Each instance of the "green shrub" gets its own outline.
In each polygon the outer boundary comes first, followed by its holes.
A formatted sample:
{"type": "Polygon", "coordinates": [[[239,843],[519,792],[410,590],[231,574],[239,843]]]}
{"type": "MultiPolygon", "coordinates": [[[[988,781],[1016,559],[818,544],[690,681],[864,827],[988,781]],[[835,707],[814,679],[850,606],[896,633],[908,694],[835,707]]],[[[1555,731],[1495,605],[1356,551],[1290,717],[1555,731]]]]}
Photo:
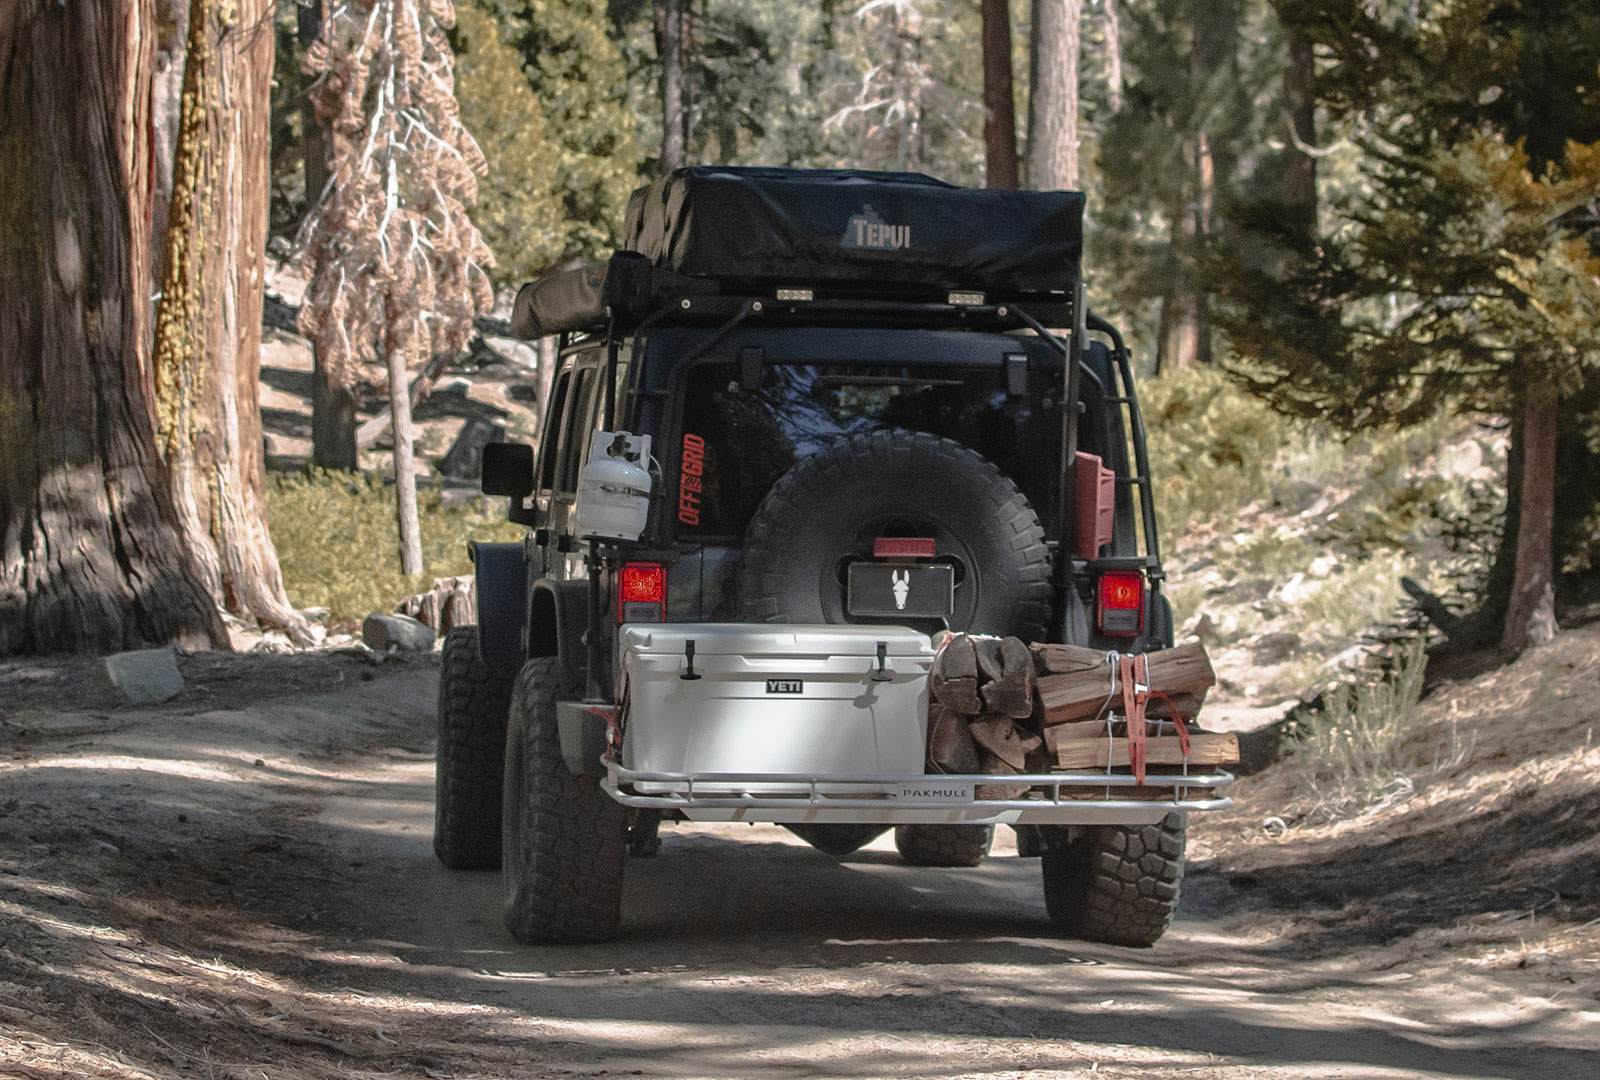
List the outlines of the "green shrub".
{"type": "Polygon", "coordinates": [[[1282,452],[1305,426],[1276,413],[1226,378],[1221,371],[1207,367],[1173,372],[1143,383],[1140,398],[1146,423],[1155,503],[1163,535],[1176,538],[1197,522],[1223,523],[1252,502],[1272,497],[1281,484],[1274,466],[1282,452]]]}
{"type": "Polygon", "coordinates": [[[267,487],[270,529],[290,599],[298,607],[328,607],[334,621],[358,620],[373,611],[391,611],[402,597],[427,589],[434,578],[469,573],[468,540],[518,540],[524,530],[506,521],[502,511],[476,501],[460,507],[446,508],[440,487],[419,489],[419,510],[425,571],[409,578],[399,570],[399,547],[394,487],[375,474],[357,475],[319,472],[273,478],[267,487]]]}
{"type": "Polygon", "coordinates": [[[1327,691],[1320,711],[1301,724],[1294,755],[1305,767],[1305,784],[1315,803],[1311,816],[1326,820],[1353,815],[1383,801],[1408,794],[1414,789],[1398,753],[1402,740],[1415,726],[1426,663],[1426,639],[1421,635],[1397,649],[1386,672],[1366,672],[1327,691]]]}

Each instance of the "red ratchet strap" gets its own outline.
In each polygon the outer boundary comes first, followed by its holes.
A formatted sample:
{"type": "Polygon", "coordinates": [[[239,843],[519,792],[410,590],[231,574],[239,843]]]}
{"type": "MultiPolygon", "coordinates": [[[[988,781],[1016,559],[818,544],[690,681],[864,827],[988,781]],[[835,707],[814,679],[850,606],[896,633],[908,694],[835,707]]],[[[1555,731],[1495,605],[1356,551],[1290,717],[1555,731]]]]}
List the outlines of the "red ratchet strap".
{"type": "Polygon", "coordinates": [[[1131,767],[1137,784],[1143,785],[1146,773],[1145,706],[1148,696],[1147,689],[1139,682],[1136,673],[1140,657],[1122,655],[1119,661],[1119,676],[1121,681],[1131,767]]]}
{"type": "Polygon", "coordinates": [[[1171,699],[1161,691],[1152,691],[1148,685],[1148,657],[1142,654],[1137,656],[1121,655],[1119,676],[1122,684],[1124,712],[1126,722],[1131,766],[1137,783],[1143,785],[1146,775],[1146,706],[1152,695],[1167,703],[1179,741],[1182,754],[1186,759],[1190,752],[1190,736],[1183,718],[1171,699]]]}
{"type": "Polygon", "coordinates": [[[1172,699],[1162,692],[1151,690],[1150,696],[1158,698],[1167,704],[1180,744],[1182,754],[1186,757],[1190,754],[1190,736],[1183,718],[1172,699]]]}

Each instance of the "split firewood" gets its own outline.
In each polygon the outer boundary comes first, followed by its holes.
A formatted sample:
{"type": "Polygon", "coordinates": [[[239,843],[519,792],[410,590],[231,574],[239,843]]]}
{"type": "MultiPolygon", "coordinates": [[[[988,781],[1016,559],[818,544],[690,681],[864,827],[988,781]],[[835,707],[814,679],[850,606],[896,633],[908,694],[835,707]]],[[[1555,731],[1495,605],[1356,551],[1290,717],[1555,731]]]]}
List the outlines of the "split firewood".
{"type": "MultiPolygon", "coordinates": [[[[974,797],[979,800],[988,801],[999,801],[1020,798],[1030,790],[1029,785],[1007,784],[981,784],[975,786],[974,797]]],[[[980,751],[981,765],[980,771],[986,775],[999,776],[1017,775],[1021,768],[1014,768],[1000,757],[987,751],[980,751]]]]}
{"type": "Polygon", "coordinates": [[[1027,754],[1042,743],[1040,736],[1029,733],[1025,735],[1017,730],[1012,718],[1001,715],[987,715],[972,721],[970,726],[971,737],[980,747],[999,758],[1011,767],[1013,772],[1021,773],[1025,768],[1027,754]]]}
{"type": "Polygon", "coordinates": [[[1001,639],[990,637],[971,638],[974,650],[980,682],[994,681],[1003,677],[1003,663],[1001,655],[1001,639]]]}
{"type": "Polygon", "coordinates": [[[930,709],[929,761],[932,771],[950,774],[975,774],[980,766],[977,747],[969,727],[967,716],[935,703],[930,709]]]}
{"type": "Polygon", "coordinates": [[[1070,645],[1035,643],[1030,648],[1038,675],[1069,674],[1105,668],[1105,651],[1070,645]]]}
{"type": "MultiPolygon", "coordinates": [[[[1107,705],[1120,712],[1121,686],[1118,666],[1106,663],[1103,652],[1095,666],[1087,666],[1088,650],[1067,646],[1046,645],[1033,648],[1037,664],[1056,672],[1038,679],[1037,686],[1044,726],[1096,717],[1107,705]]],[[[1215,675],[1203,645],[1196,643],[1147,654],[1149,686],[1166,697],[1151,696],[1145,713],[1149,718],[1171,719],[1174,709],[1186,719],[1193,719],[1203,703],[1206,691],[1215,683],[1215,675]]]]}
{"type": "Polygon", "coordinates": [[[983,712],[983,703],[978,691],[978,668],[972,640],[965,635],[950,636],[939,651],[934,663],[930,682],[933,695],[939,703],[965,715],[975,715],[983,712]]]}
{"type": "MultiPolygon", "coordinates": [[[[1034,702],[1034,674],[1032,657],[1024,643],[1012,636],[996,642],[992,651],[996,666],[1001,673],[981,685],[981,693],[988,711],[997,712],[1016,719],[1024,719],[1032,715],[1034,702]]],[[[980,671],[985,668],[985,649],[978,649],[980,671]]]]}
{"type": "MultiPolygon", "coordinates": [[[[1167,736],[1146,739],[1145,761],[1150,765],[1182,765],[1196,766],[1232,764],[1238,760],[1238,741],[1236,735],[1229,733],[1192,734],[1190,752],[1185,760],[1179,738],[1167,736]]],[[[1130,767],[1131,763],[1128,739],[1066,739],[1057,743],[1055,750],[1056,764],[1061,768],[1072,770],[1130,767]]]]}

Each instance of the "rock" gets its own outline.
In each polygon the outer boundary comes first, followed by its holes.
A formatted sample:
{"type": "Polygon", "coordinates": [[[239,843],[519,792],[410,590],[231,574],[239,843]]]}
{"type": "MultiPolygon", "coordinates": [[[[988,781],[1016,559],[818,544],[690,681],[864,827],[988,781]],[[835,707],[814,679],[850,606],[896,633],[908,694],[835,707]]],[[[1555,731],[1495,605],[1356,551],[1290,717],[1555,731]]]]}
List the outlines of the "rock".
{"type": "Polygon", "coordinates": [[[477,481],[481,473],[484,446],[492,442],[504,442],[506,435],[504,424],[476,416],[467,420],[454,443],[438,465],[439,472],[447,478],[466,481],[477,481]]]}
{"type": "Polygon", "coordinates": [[[1251,645],[1252,659],[1259,664],[1269,664],[1278,663],[1288,659],[1302,647],[1302,641],[1299,635],[1286,631],[1265,634],[1251,645]]]}
{"type": "Polygon", "coordinates": [[[362,638],[367,647],[380,654],[396,651],[413,652],[428,652],[432,650],[435,639],[434,631],[417,620],[403,615],[380,613],[372,613],[362,623],[362,638]]]}
{"type": "Polygon", "coordinates": [[[174,650],[170,647],[113,654],[104,658],[104,665],[111,682],[131,705],[150,705],[167,701],[184,689],[184,680],[178,669],[174,650]]]}

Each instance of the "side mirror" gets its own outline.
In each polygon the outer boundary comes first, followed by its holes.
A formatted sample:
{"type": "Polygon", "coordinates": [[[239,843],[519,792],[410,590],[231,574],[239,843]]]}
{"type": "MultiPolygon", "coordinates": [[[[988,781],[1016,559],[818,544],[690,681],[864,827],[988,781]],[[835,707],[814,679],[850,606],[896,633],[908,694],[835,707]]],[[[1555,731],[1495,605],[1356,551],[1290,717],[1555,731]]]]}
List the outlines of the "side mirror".
{"type": "Polygon", "coordinates": [[[492,442],[483,447],[481,490],[488,495],[509,497],[519,502],[534,492],[534,457],[532,447],[526,444],[507,442],[492,442]]]}

